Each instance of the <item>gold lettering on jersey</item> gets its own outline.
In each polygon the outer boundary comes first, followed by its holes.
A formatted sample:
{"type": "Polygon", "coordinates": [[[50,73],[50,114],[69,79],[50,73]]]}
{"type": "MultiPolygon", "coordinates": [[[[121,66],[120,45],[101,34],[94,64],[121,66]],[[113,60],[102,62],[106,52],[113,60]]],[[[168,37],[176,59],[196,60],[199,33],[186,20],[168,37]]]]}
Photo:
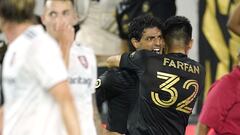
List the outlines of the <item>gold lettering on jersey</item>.
{"type": "Polygon", "coordinates": [[[180,61],[175,60],[167,58],[164,58],[163,61],[163,65],[166,66],[179,69],[184,71],[196,74],[200,74],[200,67],[195,65],[187,64],[189,63],[184,63],[180,61]]]}

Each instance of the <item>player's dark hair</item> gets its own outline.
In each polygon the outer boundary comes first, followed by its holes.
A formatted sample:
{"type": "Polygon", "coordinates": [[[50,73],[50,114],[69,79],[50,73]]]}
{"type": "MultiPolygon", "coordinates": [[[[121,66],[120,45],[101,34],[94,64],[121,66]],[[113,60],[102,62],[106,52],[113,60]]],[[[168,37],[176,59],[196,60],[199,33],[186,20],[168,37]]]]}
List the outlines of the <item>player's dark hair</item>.
{"type": "Polygon", "coordinates": [[[34,17],[34,14],[35,0],[0,0],[0,16],[4,21],[15,22],[20,23],[25,21],[30,20],[34,17]]]}
{"type": "Polygon", "coordinates": [[[131,39],[135,38],[136,40],[140,41],[142,37],[144,29],[149,28],[157,27],[158,28],[161,30],[162,28],[162,22],[157,18],[147,14],[143,15],[142,15],[135,18],[129,23],[129,34],[128,32],[129,43],[132,47],[131,46],[132,50],[131,51],[135,50],[131,42],[130,43],[131,39]]]}
{"type": "Polygon", "coordinates": [[[130,22],[129,27],[129,32],[128,36],[130,41],[133,37],[134,38],[139,41],[142,37],[142,36],[144,29],[149,28],[157,27],[158,28],[161,30],[162,28],[162,22],[157,18],[150,15],[141,15],[143,16],[139,16],[135,18],[130,22]]]}
{"type": "Polygon", "coordinates": [[[182,42],[186,45],[191,41],[192,37],[192,27],[189,20],[185,17],[181,16],[175,16],[171,17],[165,21],[162,32],[163,32],[163,37],[167,45],[172,45],[174,41],[184,41],[182,42]]]}

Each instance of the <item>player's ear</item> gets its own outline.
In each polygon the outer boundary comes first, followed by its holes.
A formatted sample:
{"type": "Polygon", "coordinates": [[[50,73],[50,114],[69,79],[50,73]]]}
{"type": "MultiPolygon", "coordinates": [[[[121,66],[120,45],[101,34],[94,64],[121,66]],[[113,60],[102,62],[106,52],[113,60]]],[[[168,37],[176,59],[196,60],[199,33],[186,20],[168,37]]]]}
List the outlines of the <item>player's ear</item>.
{"type": "Polygon", "coordinates": [[[192,48],[193,44],[193,39],[191,39],[188,44],[187,46],[187,50],[190,50],[192,48]]]}
{"type": "Polygon", "coordinates": [[[46,24],[45,18],[45,14],[44,12],[42,16],[41,14],[41,21],[45,26],[46,24]]]}
{"type": "Polygon", "coordinates": [[[137,49],[138,47],[139,49],[139,41],[137,39],[133,38],[131,40],[132,45],[137,49]]]}
{"type": "Polygon", "coordinates": [[[79,21],[81,16],[77,13],[77,9],[74,9],[73,14],[73,24],[76,25],[79,21]]]}
{"type": "Polygon", "coordinates": [[[193,43],[193,39],[191,39],[186,46],[185,51],[187,55],[189,51],[192,47],[193,43]]]}
{"type": "Polygon", "coordinates": [[[192,38],[189,42],[189,49],[191,49],[193,45],[193,40],[192,38]]]}

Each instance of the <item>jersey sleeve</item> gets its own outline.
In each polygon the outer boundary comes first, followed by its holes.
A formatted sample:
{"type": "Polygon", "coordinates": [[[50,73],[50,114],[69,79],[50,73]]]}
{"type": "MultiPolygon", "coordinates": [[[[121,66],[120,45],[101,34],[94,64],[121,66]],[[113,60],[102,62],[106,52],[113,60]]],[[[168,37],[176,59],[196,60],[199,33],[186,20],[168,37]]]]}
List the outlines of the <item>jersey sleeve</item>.
{"type": "Polygon", "coordinates": [[[41,44],[39,44],[39,43],[32,46],[30,54],[29,63],[33,68],[33,73],[41,85],[47,90],[48,90],[59,83],[63,81],[67,80],[67,71],[63,61],[62,55],[60,49],[57,44],[57,43],[49,39],[49,42],[45,41],[41,44]]]}
{"type": "Polygon", "coordinates": [[[99,77],[99,81],[100,81],[99,87],[97,87],[97,98],[100,100],[98,101],[103,100],[101,101],[109,100],[123,93],[124,92],[126,92],[128,86],[130,86],[129,82],[130,83],[131,83],[127,77],[126,78],[127,74],[129,76],[127,72],[116,68],[114,68],[107,71],[102,75],[99,77]]]}
{"type": "Polygon", "coordinates": [[[222,130],[221,128],[224,123],[224,119],[227,117],[228,113],[228,112],[234,104],[235,96],[231,89],[234,89],[228,84],[231,84],[231,81],[224,78],[224,80],[221,80],[214,83],[211,88],[209,93],[208,93],[206,101],[204,103],[199,119],[200,122],[208,126],[209,127],[216,129],[217,131],[221,131],[222,130]],[[226,99],[227,96],[227,101],[226,99]]]}
{"type": "Polygon", "coordinates": [[[120,64],[120,68],[129,70],[136,71],[136,72],[140,70],[145,69],[145,66],[144,61],[145,61],[147,57],[146,57],[149,52],[145,50],[139,50],[141,51],[130,52],[124,53],[121,57],[120,64]]]}

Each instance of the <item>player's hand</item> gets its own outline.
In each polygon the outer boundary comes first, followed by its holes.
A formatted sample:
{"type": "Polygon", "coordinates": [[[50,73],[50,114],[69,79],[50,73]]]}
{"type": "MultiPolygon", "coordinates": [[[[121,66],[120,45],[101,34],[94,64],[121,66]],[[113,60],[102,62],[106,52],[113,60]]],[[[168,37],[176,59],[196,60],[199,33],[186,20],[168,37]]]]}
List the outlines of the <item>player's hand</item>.
{"type": "Polygon", "coordinates": [[[120,62],[121,58],[121,55],[114,55],[116,56],[112,56],[107,59],[107,67],[111,68],[114,67],[119,67],[120,62]]]}
{"type": "Polygon", "coordinates": [[[61,47],[65,48],[69,48],[72,44],[74,42],[75,34],[73,26],[63,21],[64,22],[59,22],[55,25],[55,29],[56,39],[61,46],[61,47]]]}
{"type": "Polygon", "coordinates": [[[54,30],[55,36],[53,37],[55,37],[57,41],[60,46],[62,53],[64,61],[66,66],[68,66],[69,60],[70,49],[74,41],[75,35],[74,29],[73,26],[63,21],[61,22],[57,22],[54,27],[55,28],[54,30]]]}

